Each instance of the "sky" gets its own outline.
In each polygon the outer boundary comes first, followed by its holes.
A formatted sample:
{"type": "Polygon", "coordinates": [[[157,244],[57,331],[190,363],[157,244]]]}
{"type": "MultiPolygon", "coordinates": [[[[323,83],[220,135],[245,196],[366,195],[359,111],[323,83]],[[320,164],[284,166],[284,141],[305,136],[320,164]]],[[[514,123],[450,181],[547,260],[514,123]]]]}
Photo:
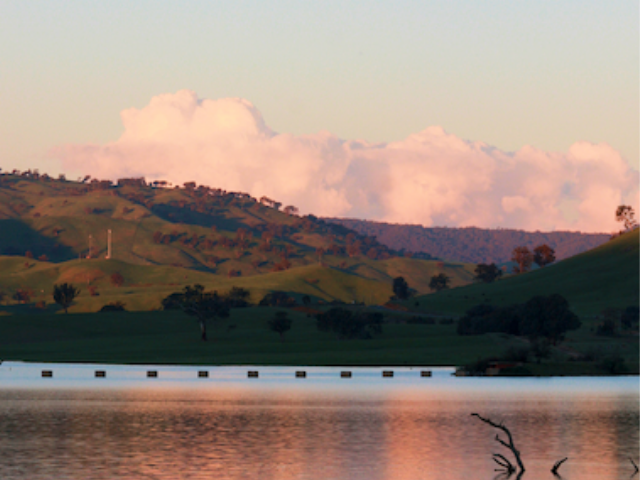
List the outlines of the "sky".
{"type": "Polygon", "coordinates": [[[0,167],[4,170],[37,168],[42,172],[112,178],[133,175],[179,183],[192,180],[215,187],[244,191],[298,206],[304,213],[426,225],[613,232],[615,207],[623,202],[638,208],[639,122],[639,10],[637,1],[492,1],[306,2],[286,1],[218,2],[118,1],[102,2],[25,0],[0,3],[0,167]]]}

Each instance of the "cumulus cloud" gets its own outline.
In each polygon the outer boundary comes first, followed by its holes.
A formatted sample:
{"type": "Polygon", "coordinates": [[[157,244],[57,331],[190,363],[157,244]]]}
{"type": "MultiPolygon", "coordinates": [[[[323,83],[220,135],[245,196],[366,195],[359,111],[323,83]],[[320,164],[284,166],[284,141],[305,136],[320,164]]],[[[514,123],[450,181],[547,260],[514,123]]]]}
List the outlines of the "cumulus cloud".
{"type": "Polygon", "coordinates": [[[463,140],[434,125],[401,141],[382,144],[340,139],[328,132],[297,136],[271,131],[258,110],[249,101],[237,98],[199,99],[193,91],[184,91],[156,96],[143,109],[126,109],[121,114],[124,132],[118,140],[104,145],[64,145],[52,149],[53,155],[61,160],[65,168],[103,179],[143,176],[150,180],[166,180],[176,184],[191,181],[231,191],[242,191],[258,197],[263,195],[300,208],[301,212],[324,216],[351,217],[398,223],[413,223],[428,226],[466,226],[516,228],[531,230],[576,230],[608,233],[618,227],[613,217],[616,206],[623,203],[638,207],[638,172],[632,169],[616,150],[606,144],[576,143],[566,152],[546,152],[527,145],[515,152],[505,152],[484,143],[463,140]]]}

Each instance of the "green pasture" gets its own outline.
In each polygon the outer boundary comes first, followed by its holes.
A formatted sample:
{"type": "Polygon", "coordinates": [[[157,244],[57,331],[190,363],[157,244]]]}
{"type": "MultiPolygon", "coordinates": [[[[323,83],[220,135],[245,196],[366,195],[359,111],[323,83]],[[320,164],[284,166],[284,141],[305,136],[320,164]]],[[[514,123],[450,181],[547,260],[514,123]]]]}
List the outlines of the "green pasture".
{"type": "Polygon", "coordinates": [[[638,229],[619,237],[597,248],[546,267],[521,275],[513,275],[490,284],[478,283],[414,298],[403,303],[409,310],[423,313],[436,312],[460,315],[474,305],[485,303],[501,306],[524,302],[536,295],[548,295],[556,293],[563,295],[569,302],[573,311],[582,316],[594,315],[609,307],[624,308],[631,305],[638,305],[639,301],[640,278],[638,229]]]}
{"type": "MultiPolygon", "coordinates": [[[[489,334],[477,336],[457,336],[454,324],[405,324],[402,316],[387,315],[382,335],[369,340],[339,340],[333,334],[317,331],[315,318],[294,310],[287,310],[293,322],[283,341],[267,328],[267,322],[279,309],[271,307],[251,307],[233,310],[229,318],[209,326],[210,341],[202,342],[199,338],[199,329],[195,320],[179,311],[135,312],[118,313],[14,315],[0,316],[0,360],[72,362],[240,365],[314,365],[318,366],[343,365],[429,365],[433,366],[462,365],[483,358],[502,355],[509,347],[527,347],[527,340],[503,334],[489,334]]],[[[631,373],[638,373],[638,334],[613,337],[598,337],[593,332],[594,321],[586,320],[581,329],[568,335],[567,341],[540,365],[531,365],[532,371],[546,375],[571,374],[604,374],[596,363],[568,361],[572,354],[598,351],[602,357],[616,351],[623,355],[631,373]]]]}

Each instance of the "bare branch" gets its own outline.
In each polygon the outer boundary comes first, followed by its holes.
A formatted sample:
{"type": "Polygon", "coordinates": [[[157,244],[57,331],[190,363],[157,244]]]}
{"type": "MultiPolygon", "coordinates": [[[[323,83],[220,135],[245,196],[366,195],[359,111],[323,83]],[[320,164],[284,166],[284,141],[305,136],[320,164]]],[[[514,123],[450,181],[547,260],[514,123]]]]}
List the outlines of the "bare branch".
{"type": "Polygon", "coordinates": [[[639,469],[637,465],[633,460],[633,459],[629,457],[629,459],[632,464],[634,468],[634,473],[633,475],[637,474],[639,471],[639,469]]]}
{"type": "MultiPolygon", "coordinates": [[[[507,458],[500,454],[494,453],[493,456],[493,460],[504,468],[501,470],[506,472],[510,475],[515,472],[515,468],[507,458]]],[[[497,468],[496,471],[500,471],[497,468]]]]}
{"type": "Polygon", "coordinates": [[[566,461],[568,460],[568,457],[564,457],[566,458],[560,460],[556,462],[551,470],[551,471],[554,475],[558,475],[557,470],[558,472],[559,467],[566,461]]]}
{"type": "Polygon", "coordinates": [[[485,418],[476,413],[472,413],[471,415],[476,417],[483,422],[488,424],[493,427],[503,431],[507,435],[508,442],[503,441],[497,434],[495,440],[510,450],[513,454],[520,469],[521,473],[525,471],[525,468],[522,462],[520,456],[520,452],[516,448],[513,439],[512,435],[508,428],[501,424],[498,424],[487,418],[485,418]]]}

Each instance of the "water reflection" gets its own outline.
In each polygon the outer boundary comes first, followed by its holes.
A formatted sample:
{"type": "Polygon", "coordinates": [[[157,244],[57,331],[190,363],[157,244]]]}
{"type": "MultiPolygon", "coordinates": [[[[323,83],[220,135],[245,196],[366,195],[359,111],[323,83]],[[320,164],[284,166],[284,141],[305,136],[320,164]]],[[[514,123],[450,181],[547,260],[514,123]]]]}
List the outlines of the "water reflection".
{"type": "Polygon", "coordinates": [[[0,478],[7,479],[110,479],[114,478],[189,479],[318,479],[417,480],[490,479],[497,478],[491,454],[501,450],[494,440],[495,430],[469,416],[474,410],[509,425],[527,468],[524,479],[553,478],[549,470],[558,459],[570,457],[560,470],[565,480],[597,480],[627,478],[634,472],[627,457],[638,457],[638,394],[521,395],[499,397],[488,395],[442,395],[437,392],[400,388],[374,393],[365,389],[331,392],[290,389],[264,391],[257,388],[225,387],[215,391],[163,390],[80,391],[76,390],[0,390],[0,478]]]}

